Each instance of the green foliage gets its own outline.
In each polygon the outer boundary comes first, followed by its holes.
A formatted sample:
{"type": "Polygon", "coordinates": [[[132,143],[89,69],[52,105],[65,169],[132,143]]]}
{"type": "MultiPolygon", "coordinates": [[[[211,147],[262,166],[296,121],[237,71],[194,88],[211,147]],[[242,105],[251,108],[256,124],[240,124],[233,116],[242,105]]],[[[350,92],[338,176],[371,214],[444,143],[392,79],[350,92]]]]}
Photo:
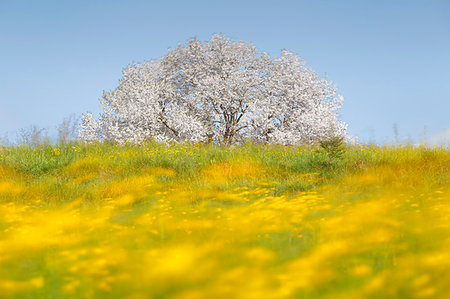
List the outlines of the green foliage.
{"type": "Polygon", "coordinates": [[[333,137],[323,140],[319,141],[320,146],[325,152],[329,157],[334,159],[339,158],[344,154],[345,148],[344,137],[342,137],[336,136],[338,137],[333,137]]]}
{"type": "Polygon", "coordinates": [[[49,144],[40,144],[34,146],[26,145],[22,145],[14,147],[6,148],[6,153],[3,159],[5,163],[14,167],[24,172],[37,175],[59,169],[69,164],[73,160],[77,153],[71,149],[69,145],[62,147],[56,147],[49,144]]]}
{"type": "MultiPolygon", "coordinates": [[[[358,146],[346,146],[341,138],[336,138],[322,141],[319,147],[306,145],[298,146],[261,145],[249,143],[234,147],[223,147],[212,145],[174,145],[168,146],[155,143],[149,143],[142,145],[121,145],[110,143],[99,143],[93,144],[71,143],[55,145],[50,144],[30,146],[3,147],[0,153],[0,163],[10,166],[24,173],[40,178],[58,173],[68,166],[87,158],[92,157],[101,162],[101,167],[98,171],[102,178],[111,177],[129,177],[155,167],[173,169],[177,174],[176,178],[170,178],[179,182],[189,181],[193,185],[198,184],[202,176],[200,171],[215,163],[234,163],[234,161],[248,161],[259,165],[265,169],[261,176],[279,182],[275,187],[274,194],[310,190],[325,183],[332,183],[349,174],[377,165],[397,163],[407,163],[412,159],[425,159],[430,161],[441,155],[441,151],[429,148],[358,146]],[[298,176],[307,173],[317,173],[316,177],[308,182],[303,179],[299,180],[298,176]]],[[[247,180],[243,181],[236,180],[225,188],[231,188],[241,185],[253,183],[247,180]]],[[[255,182],[262,178],[254,177],[255,182]]]]}
{"type": "Polygon", "coordinates": [[[322,147],[304,146],[290,147],[247,144],[237,147],[218,147],[211,145],[179,145],[167,146],[149,143],[142,146],[101,143],[88,145],[75,143],[56,146],[0,147],[0,297],[11,298],[199,298],[401,298],[444,298],[449,293],[448,280],[450,189],[450,150],[442,148],[348,146],[330,168],[328,164],[330,157],[322,147]]]}

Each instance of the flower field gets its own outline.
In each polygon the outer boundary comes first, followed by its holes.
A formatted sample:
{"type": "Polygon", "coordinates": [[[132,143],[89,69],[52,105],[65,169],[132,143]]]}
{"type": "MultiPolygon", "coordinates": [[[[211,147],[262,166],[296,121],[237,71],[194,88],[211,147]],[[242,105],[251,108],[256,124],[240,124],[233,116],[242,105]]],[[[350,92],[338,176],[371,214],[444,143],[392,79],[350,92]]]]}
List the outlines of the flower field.
{"type": "Polygon", "coordinates": [[[432,148],[356,146],[346,148],[341,156],[331,157],[322,149],[308,146],[292,147],[249,145],[225,148],[203,145],[179,145],[170,147],[154,144],[142,146],[100,144],[94,145],[69,144],[60,146],[10,147],[0,148],[0,297],[11,298],[314,298],[447,298],[450,291],[450,151],[445,148],[432,148]]]}

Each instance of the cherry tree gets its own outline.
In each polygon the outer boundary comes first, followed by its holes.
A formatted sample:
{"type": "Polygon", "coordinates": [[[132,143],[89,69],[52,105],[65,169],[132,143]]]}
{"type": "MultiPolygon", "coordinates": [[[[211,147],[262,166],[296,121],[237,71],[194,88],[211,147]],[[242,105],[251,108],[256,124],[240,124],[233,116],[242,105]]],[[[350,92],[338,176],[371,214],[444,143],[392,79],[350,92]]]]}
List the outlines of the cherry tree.
{"type": "Polygon", "coordinates": [[[97,121],[90,112],[82,116],[80,136],[85,141],[107,140],[138,143],[149,139],[164,142],[212,142],[225,145],[250,140],[259,142],[285,144],[308,143],[336,136],[343,137],[346,133],[346,124],[340,120],[338,112],[342,105],[343,100],[332,83],[320,77],[297,56],[288,51],[283,51],[279,57],[273,57],[259,50],[251,43],[234,41],[222,35],[213,35],[210,41],[201,42],[194,38],[189,40],[186,44],[170,50],[166,56],[158,60],[132,64],[123,70],[123,76],[115,90],[104,93],[101,101],[103,112],[97,121]]]}

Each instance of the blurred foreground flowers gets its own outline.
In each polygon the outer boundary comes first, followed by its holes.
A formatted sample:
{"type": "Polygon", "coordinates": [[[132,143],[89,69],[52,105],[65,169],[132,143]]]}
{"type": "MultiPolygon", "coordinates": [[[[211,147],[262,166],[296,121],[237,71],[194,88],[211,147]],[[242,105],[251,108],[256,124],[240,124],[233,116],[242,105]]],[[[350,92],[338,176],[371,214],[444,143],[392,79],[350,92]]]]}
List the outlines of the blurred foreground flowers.
{"type": "MultiPolygon", "coordinates": [[[[357,165],[331,184],[321,184],[321,172],[285,172],[275,176],[276,171],[253,156],[231,157],[217,161],[211,160],[192,174],[169,167],[140,165],[138,169],[115,161],[134,156],[133,152],[117,149],[116,156],[93,153],[80,157],[60,168],[43,176],[32,176],[6,163],[0,164],[0,297],[35,298],[100,298],[293,298],[445,298],[450,292],[450,159],[447,150],[424,155],[412,151],[398,161],[362,168],[357,165]],[[292,191],[279,189],[284,180],[296,180],[309,187],[292,191]]],[[[178,150],[187,152],[188,158],[196,155],[196,147],[178,150]]],[[[167,155],[179,160],[179,152],[172,150],[167,155]]],[[[52,153],[62,157],[68,154],[59,149],[52,153]]],[[[155,150],[146,149],[145,154],[155,156],[155,150]]],[[[279,159],[286,156],[281,150],[279,159]]]]}

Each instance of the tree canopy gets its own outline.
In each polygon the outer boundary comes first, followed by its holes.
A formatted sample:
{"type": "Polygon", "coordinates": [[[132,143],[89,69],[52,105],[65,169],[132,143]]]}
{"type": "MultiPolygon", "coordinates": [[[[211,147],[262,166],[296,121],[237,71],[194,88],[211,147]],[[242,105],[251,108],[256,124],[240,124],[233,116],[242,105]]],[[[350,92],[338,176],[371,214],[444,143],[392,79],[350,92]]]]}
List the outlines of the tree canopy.
{"type": "Polygon", "coordinates": [[[202,42],[194,38],[174,49],[169,49],[168,53],[161,59],[132,64],[123,70],[123,76],[114,90],[104,93],[101,102],[103,111],[97,121],[90,112],[82,116],[80,136],[85,141],[108,140],[122,143],[127,142],[138,143],[149,139],[161,142],[212,142],[224,145],[250,140],[257,142],[283,144],[309,143],[327,138],[346,135],[346,124],[339,119],[339,111],[343,102],[343,97],[337,93],[337,89],[333,83],[319,77],[316,72],[297,56],[284,49],[279,57],[273,56],[261,51],[251,43],[232,40],[223,35],[213,35],[209,41],[202,42]]]}

